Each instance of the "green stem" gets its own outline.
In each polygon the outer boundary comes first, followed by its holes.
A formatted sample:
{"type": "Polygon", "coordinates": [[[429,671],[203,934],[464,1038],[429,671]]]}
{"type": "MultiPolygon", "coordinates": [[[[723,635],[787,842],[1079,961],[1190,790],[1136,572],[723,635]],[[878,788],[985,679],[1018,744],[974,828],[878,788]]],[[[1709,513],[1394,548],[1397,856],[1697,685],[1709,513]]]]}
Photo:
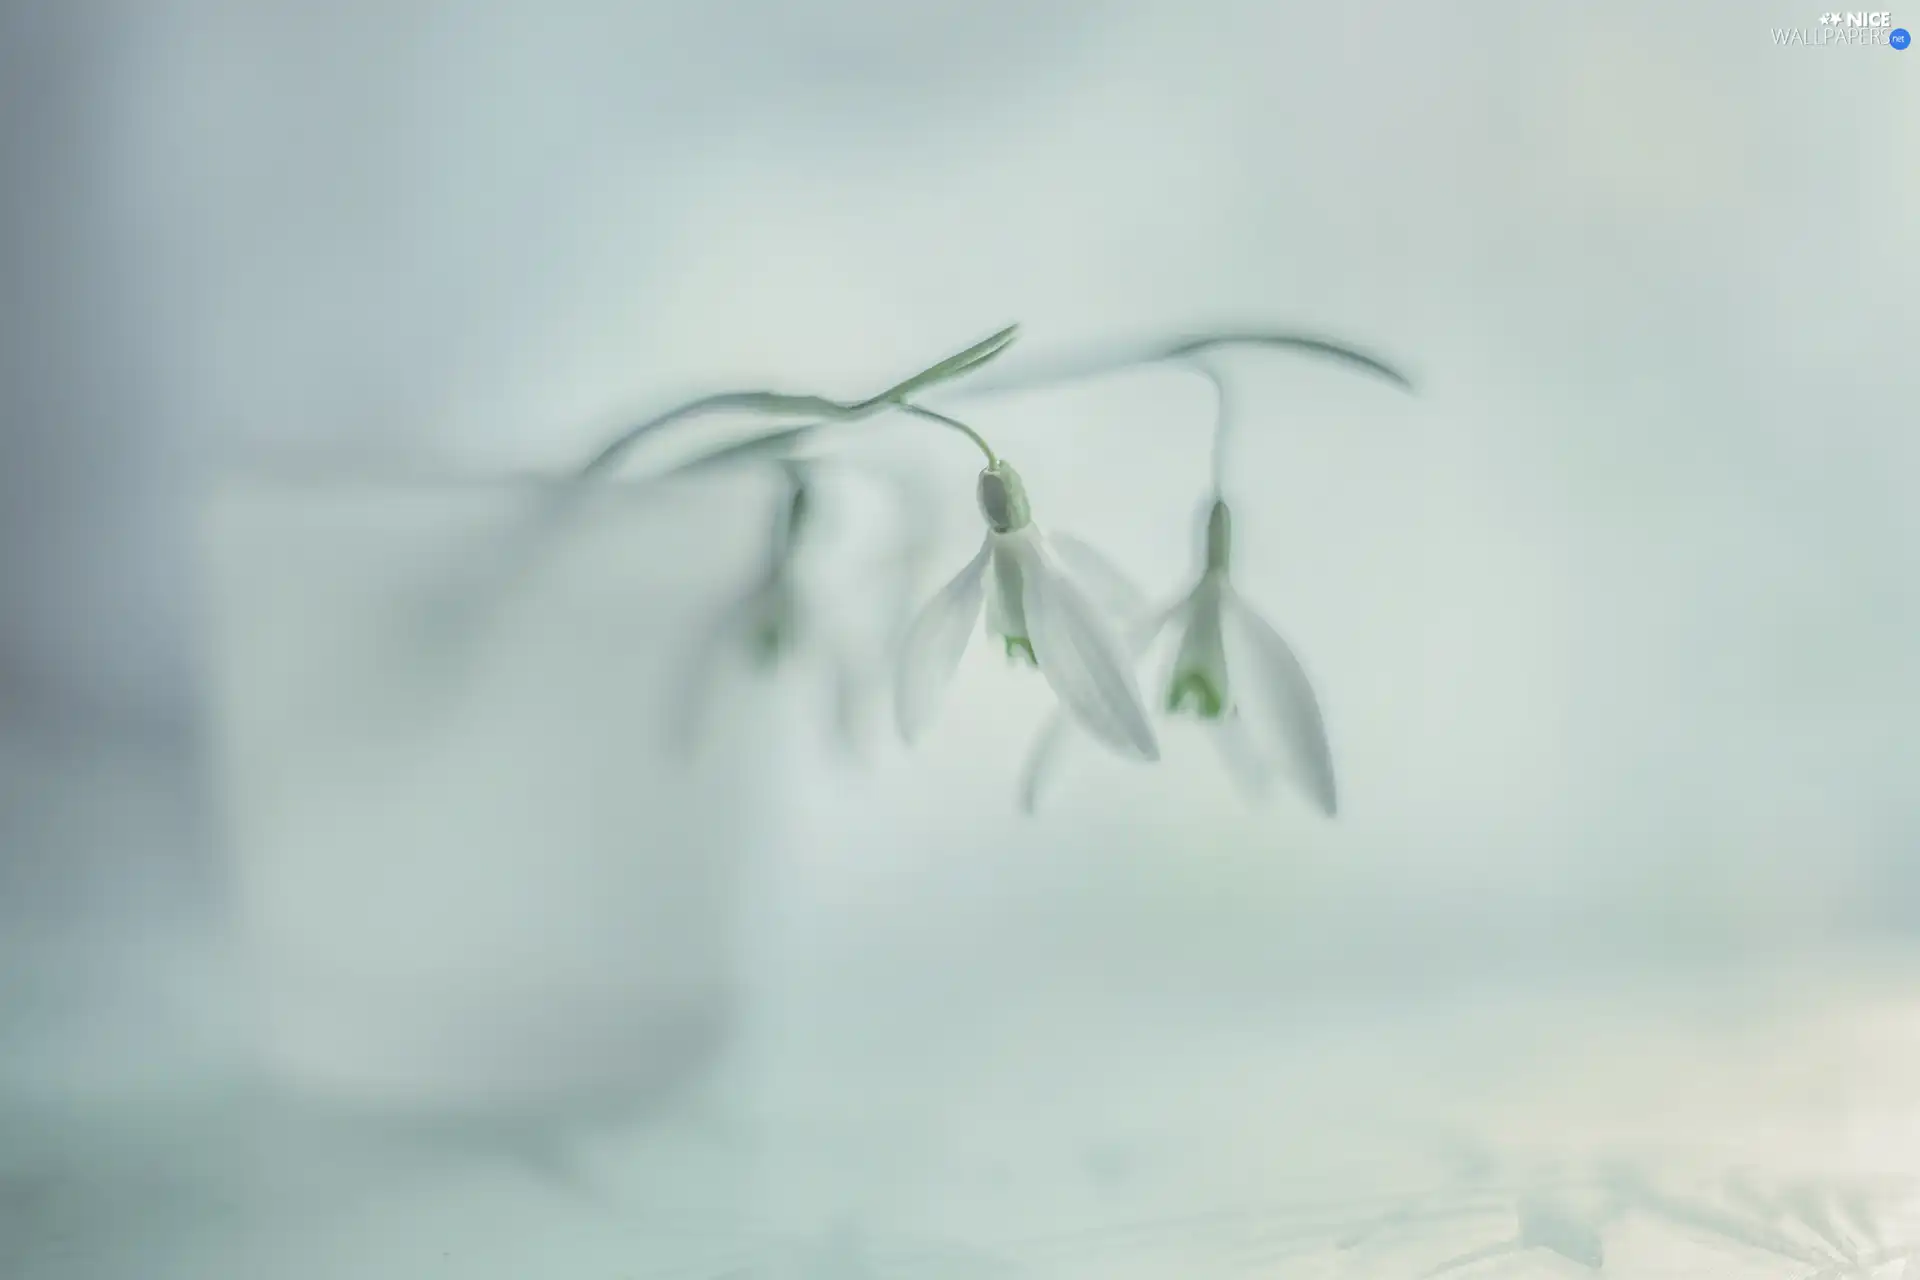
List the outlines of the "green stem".
{"type": "Polygon", "coordinates": [[[1229,433],[1230,401],[1225,381],[1216,370],[1198,360],[1187,360],[1188,365],[1206,378],[1215,392],[1216,416],[1212,438],[1210,468],[1212,487],[1215,498],[1222,496],[1225,468],[1225,451],[1229,433]]]}
{"type": "Polygon", "coordinates": [[[963,422],[933,410],[903,401],[895,401],[893,407],[925,419],[943,424],[964,434],[980,449],[990,466],[998,465],[997,455],[981,435],[963,422]]]}
{"type": "Polygon", "coordinates": [[[764,391],[732,392],[706,396],[676,407],[624,431],[601,450],[581,471],[582,478],[590,478],[609,470],[639,441],[674,423],[706,414],[727,411],[748,411],[771,414],[811,416],[834,422],[852,422],[904,402],[907,394],[962,377],[999,356],[1017,338],[1018,326],[1013,324],[869,398],[851,402],[834,401],[823,397],[764,391]]]}
{"type": "Polygon", "coordinates": [[[1165,358],[1174,359],[1196,355],[1213,350],[1237,347],[1288,349],[1332,359],[1377,376],[1409,392],[1413,391],[1413,384],[1407,376],[1381,359],[1342,343],[1307,335],[1252,332],[1223,332],[1192,339],[1175,344],[1166,351],[1165,358]]]}
{"type": "Polygon", "coordinates": [[[1181,362],[1206,353],[1246,348],[1291,351],[1335,361],[1369,374],[1411,393],[1414,388],[1409,378],[1384,360],[1345,344],[1310,335],[1245,330],[1216,332],[1145,347],[1067,360],[1017,375],[972,379],[957,392],[964,396],[1001,395],[1063,386],[1159,364],[1181,362]]]}
{"type": "Polygon", "coordinates": [[[685,404],[628,429],[602,449],[581,471],[582,478],[589,478],[606,472],[631,448],[642,439],[675,422],[702,415],[730,410],[819,416],[831,421],[841,421],[871,413],[878,407],[872,402],[845,404],[820,397],[768,392],[743,392],[712,395],[685,404]]]}

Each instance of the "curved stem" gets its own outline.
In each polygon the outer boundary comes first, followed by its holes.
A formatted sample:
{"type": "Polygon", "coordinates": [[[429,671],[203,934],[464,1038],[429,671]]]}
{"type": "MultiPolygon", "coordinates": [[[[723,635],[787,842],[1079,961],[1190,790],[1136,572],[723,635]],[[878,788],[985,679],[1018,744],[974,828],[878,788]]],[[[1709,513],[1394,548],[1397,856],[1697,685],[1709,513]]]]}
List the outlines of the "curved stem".
{"type": "Polygon", "coordinates": [[[864,418],[894,405],[904,404],[904,398],[913,392],[967,375],[1002,354],[1018,335],[1018,325],[1011,325],[869,398],[845,403],[818,396],[765,391],[731,392],[705,396],[673,408],[624,431],[601,450],[581,469],[581,479],[590,478],[607,471],[639,441],[678,421],[720,411],[747,411],[770,414],[810,416],[829,421],[847,422],[864,418]]]}
{"type": "Polygon", "coordinates": [[[1216,417],[1212,436],[1210,470],[1213,497],[1217,499],[1223,496],[1225,465],[1225,454],[1230,422],[1230,401],[1226,383],[1217,370],[1199,360],[1188,360],[1189,366],[1205,377],[1214,390],[1216,403],[1216,417]]]}
{"type": "Polygon", "coordinates": [[[1160,364],[1178,362],[1211,352],[1248,348],[1290,351],[1341,363],[1412,393],[1414,388],[1410,378],[1386,361],[1346,344],[1308,334],[1229,329],[1150,346],[1116,350],[1058,362],[1052,366],[1003,376],[973,379],[955,391],[960,396],[1004,395],[1063,386],[1160,364]]]}
{"type": "Polygon", "coordinates": [[[867,410],[886,403],[902,403],[908,395],[931,386],[963,376],[1001,354],[1017,337],[1019,325],[1008,326],[963,351],[945,359],[907,379],[895,384],[877,395],[849,407],[856,410],[867,410]]]}
{"type": "Polygon", "coordinates": [[[1410,392],[1414,390],[1413,383],[1405,374],[1379,358],[1343,343],[1308,335],[1253,332],[1226,332],[1207,335],[1174,344],[1166,353],[1166,357],[1172,359],[1197,355],[1210,350],[1242,347],[1289,349],[1335,360],[1371,374],[1410,392]]]}
{"type": "Polygon", "coordinates": [[[844,420],[871,412],[876,408],[871,402],[849,405],[819,397],[769,392],[746,392],[711,395],[684,404],[630,428],[608,444],[585,465],[580,474],[582,478],[593,477],[606,471],[640,440],[675,422],[705,414],[731,410],[743,410],[768,413],[816,415],[831,420],[844,420]]]}
{"type": "Polygon", "coordinates": [[[904,401],[893,401],[893,406],[903,411],[925,419],[943,424],[965,434],[985,456],[990,466],[997,465],[999,458],[981,435],[963,422],[933,410],[904,401]]]}

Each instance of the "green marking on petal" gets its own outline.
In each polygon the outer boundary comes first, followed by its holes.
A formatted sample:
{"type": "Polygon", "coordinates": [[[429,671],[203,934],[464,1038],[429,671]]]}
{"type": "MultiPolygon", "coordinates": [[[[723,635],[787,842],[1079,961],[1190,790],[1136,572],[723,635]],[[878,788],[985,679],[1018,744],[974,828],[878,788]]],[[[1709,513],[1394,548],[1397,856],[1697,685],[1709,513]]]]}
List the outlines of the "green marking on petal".
{"type": "Polygon", "coordinates": [[[1029,665],[1037,668],[1039,664],[1030,639],[1023,637],[1004,637],[1006,653],[1010,661],[1023,656],[1029,665]]]}
{"type": "Polygon", "coordinates": [[[1190,711],[1203,721],[1219,719],[1225,708],[1221,692],[1204,674],[1194,671],[1176,673],[1169,690],[1166,710],[1176,714],[1190,711]]]}

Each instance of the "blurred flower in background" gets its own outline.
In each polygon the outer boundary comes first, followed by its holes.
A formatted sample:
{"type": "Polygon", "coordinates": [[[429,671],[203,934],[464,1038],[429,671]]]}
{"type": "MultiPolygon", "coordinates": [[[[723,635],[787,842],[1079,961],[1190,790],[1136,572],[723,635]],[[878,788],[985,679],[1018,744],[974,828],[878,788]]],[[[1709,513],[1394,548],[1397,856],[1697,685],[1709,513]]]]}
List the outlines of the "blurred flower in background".
{"type": "Polygon", "coordinates": [[[757,581],[691,639],[685,672],[670,706],[668,741],[678,752],[699,752],[718,702],[740,692],[738,684],[793,673],[805,682],[824,681],[832,739],[855,756],[867,755],[889,682],[889,671],[912,615],[913,595],[931,547],[917,476],[836,459],[792,457],[778,465],[783,487],[776,503],[767,553],[757,581]]]}

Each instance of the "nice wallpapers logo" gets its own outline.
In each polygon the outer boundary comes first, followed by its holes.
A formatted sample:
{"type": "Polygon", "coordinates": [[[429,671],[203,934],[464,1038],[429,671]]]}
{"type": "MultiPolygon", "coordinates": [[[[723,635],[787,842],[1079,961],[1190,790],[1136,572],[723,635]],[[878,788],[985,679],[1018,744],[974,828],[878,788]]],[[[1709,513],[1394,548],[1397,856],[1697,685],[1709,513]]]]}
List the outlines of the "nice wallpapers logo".
{"type": "Polygon", "coordinates": [[[1773,28],[1773,38],[1776,45],[1819,47],[1882,46],[1904,52],[1912,40],[1907,29],[1894,26],[1890,11],[1843,13],[1836,12],[1822,13],[1817,26],[1773,28]]]}

